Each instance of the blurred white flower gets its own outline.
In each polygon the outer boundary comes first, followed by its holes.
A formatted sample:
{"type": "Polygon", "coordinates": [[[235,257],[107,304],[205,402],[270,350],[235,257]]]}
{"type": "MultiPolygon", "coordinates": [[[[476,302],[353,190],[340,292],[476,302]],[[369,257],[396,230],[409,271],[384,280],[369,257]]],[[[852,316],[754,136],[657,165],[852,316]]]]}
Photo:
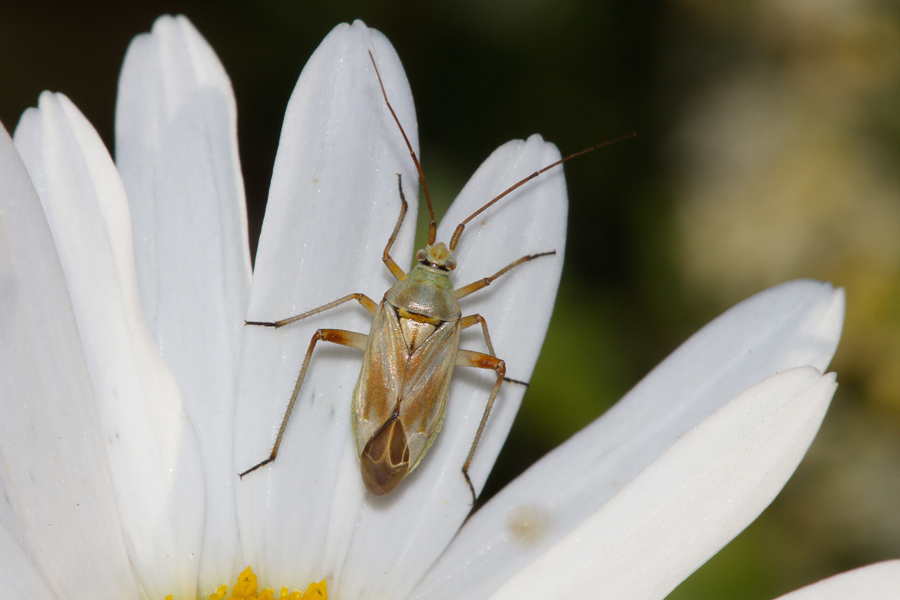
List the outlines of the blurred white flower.
{"type": "MultiPolygon", "coordinates": [[[[232,88],[214,53],[185,18],[162,18],[128,50],[119,88],[115,166],[91,125],[65,96],[46,93],[18,124],[14,145],[4,131],[0,138],[0,445],[2,568],[9,593],[21,598],[194,598],[209,595],[251,565],[264,585],[301,589],[324,578],[335,598],[569,597],[661,598],[760,514],[790,476],[816,432],[835,388],[833,375],[823,375],[840,338],[844,295],[827,284],[800,280],[771,289],[735,307],[691,338],[600,419],[528,470],[468,520],[469,492],[460,470],[490,387],[477,373],[457,372],[443,430],[421,467],[389,497],[373,498],[362,487],[349,421],[349,398],[358,365],[351,352],[321,350],[314,361],[276,462],[240,481],[235,474],[266,456],[312,331],[323,324],[366,332],[366,316],[351,305],[277,331],[243,328],[243,318],[278,319],[358,290],[377,299],[391,282],[379,256],[399,208],[395,173],[402,173],[407,199],[416,200],[415,170],[383,100],[366,51],[373,51],[400,120],[416,146],[416,123],[410,92],[398,58],[384,36],[360,23],[339,26],[327,37],[305,67],[287,110],[252,285],[232,88]]],[[[525,266],[464,306],[488,319],[495,347],[514,379],[529,379],[550,315],[565,248],[566,192],[561,169],[525,187],[468,228],[460,245],[458,279],[465,284],[528,252],[555,249],[558,255],[525,266]]],[[[447,214],[439,239],[483,200],[558,156],[555,147],[536,136],[504,145],[483,164],[447,214]]],[[[480,491],[521,401],[522,386],[505,386],[470,472],[480,491]]],[[[874,599],[898,588],[899,563],[884,563],[811,587],[874,599]]],[[[395,257],[411,256],[413,210],[394,248],[395,257]]]]}

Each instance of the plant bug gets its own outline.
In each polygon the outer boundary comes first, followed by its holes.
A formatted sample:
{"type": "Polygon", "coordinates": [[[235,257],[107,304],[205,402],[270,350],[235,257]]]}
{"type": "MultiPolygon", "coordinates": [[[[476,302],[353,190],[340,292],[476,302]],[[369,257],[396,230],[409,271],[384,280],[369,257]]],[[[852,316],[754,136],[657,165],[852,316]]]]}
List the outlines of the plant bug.
{"type": "Polygon", "coordinates": [[[459,300],[490,285],[493,281],[525,262],[556,253],[553,249],[523,256],[491,275],[455,290],[449,274],[457,265],[453,254],[468,222],[533,178],[571,159],[618,140],[607,141],[554,162],[530,174],[484,204],[457,226],[448,244],[436,241],[437,228],[430,196],[419,160],[388,98],[373,54],[369,53],[384,100],[404,140],[420,178],[429,211],[428,245],[416,253],[416,265],[406,274],[389,255],[408,210],[399,174],[400,213],[383,251],[382,260],[396,280],[378,304],[363,293],[353,293],[306,312],[277,321],[245,321],[249,325],[279,328],[355,300],[373,316],[369,335],[338,329],[319,329],[313,334],[269,457],[239,474],[241,478],[275,460],[317,343],[321,341],[352,347],[364,352],[361,370],[353,393],[351,419],[362,478],[369,492],[380,497],[389,494],[415,469],[434,441],[444,419],[450,382],[456,365],[495,371],[496,377],[462,470],[474,502],[477,496],[468,471],[503,381],[522,383],[506,378],[506,363],[495,355],[485,319],[480,314],[462,315],[459,300]],[[459,348],[461,330],[480,324],[488,354],[459,348]]]}

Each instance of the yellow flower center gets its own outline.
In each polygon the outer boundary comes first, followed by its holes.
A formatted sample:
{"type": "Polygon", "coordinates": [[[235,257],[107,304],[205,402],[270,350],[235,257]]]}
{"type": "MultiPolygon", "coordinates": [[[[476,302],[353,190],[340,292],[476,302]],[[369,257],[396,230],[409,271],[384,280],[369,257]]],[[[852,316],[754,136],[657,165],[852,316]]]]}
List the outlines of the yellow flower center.
{"type": "MultiPolygon", "coordinates": [[[[230,596],[227,595],[228,585],[221,585],[214,594],[209,596],[209,600],[276,600],[327,600],[326,582],[311,583],[303,594],[299,590],[290,591],[286,588],[282,588],[277,596],[272,588],[268,588],[258,591],[257,577],[248,566],[239,576],[230,596]]],[[[170,594],[165,600],[174,600],[170,594]]]]}

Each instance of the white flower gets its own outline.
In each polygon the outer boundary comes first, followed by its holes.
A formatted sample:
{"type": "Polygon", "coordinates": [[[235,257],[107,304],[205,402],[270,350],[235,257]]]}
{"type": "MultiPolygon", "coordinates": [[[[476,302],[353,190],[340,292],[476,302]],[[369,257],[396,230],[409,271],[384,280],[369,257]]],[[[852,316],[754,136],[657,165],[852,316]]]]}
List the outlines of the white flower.
{"type": "MultiPolygon", "coordinates": [[[[364,311],[350,304],[280,330],[243,328],[243,319],[282,318],[356,291],[378,300],[391,282],[380,255],[399,210],[396,174],[400,172],[411,211],[391,254],[404,266],[411,255],[417,178],[405,146],[383,102],[367,51],[373,51],[398,117],[416,147],[416,123],[409,89],[398,58],[384,36],[359,23],[334,29],[307,64],[287,109],[252,286],[231,84],[211,49],[185,18],[163,18],[132,44],[123,67],[116,120],[116,166],[88,122],[65,96],[45,93],[16,129],[15,144],[0,133],[0,472],[4,501],[0,506],[0,562],[8,594],[24,598],[189,598],[207,596],[251,564],[265,585],[305,589],[307,583],[325,578],[335,598],[568,597],[661,598],[758,515],[790,476],[816,432],[836,385],[825,369],[838,343],[843,316],[843,295],[826,284],[802,280],[774,288],[737,306],[690,339],[604,416],[533,467],[468,520],[469,492],[460,470],[489,391],[490,373],[456,372],[444,429],[420,467],[389,497],[375,498],[363,489],[351,436],[348,406],[359,363],[352,350],[319,347],[276,462],[240,481],[235,474],[267,456],[312,331],[322,326],[367,331],[364,311]]],[[[468,283],[527,253],[555,249],[558,254],[525,265],[465,303],[465,310],[486,316],[495,347],[514,379],[529,379],[547,325],[563,260],[567,197],[561,168],[531,183],[468,225],[459,247],[457,284],[468,283]]],[[[444,220],[438,238],[446,240],[457,222],[510,183],[559,157],[555,147],[536,137],[504,145],[482,165],[444,220]]],[[[894,561],[820,583],[795,597],[881,597],[900,586],[900,565],[894,561]]],[[[522,386],[506,385],[470,471],[480,491],[522,398],[522,386]]],[[[479,347],[476,334],[463,345],[479,347]]]]}

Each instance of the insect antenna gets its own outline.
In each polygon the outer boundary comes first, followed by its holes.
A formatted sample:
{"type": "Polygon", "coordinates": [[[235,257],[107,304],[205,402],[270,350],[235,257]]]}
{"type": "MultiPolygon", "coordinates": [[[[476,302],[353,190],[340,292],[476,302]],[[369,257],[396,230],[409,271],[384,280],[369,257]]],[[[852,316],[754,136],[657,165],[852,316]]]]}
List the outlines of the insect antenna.
{"type": "Polygon", "coordinates": [[[434,244],[436,237],[436,224],[434,212],[424,174],[416,154],[387,96],[382,79],[372,52],[368,51],[372,63],[386,104],[398,127],[408,148],[410,154],[418,172],[425,196],[429,212],[429,224],[428,245],[434,244]]]}
{"type": "Polygon", "coordinates": [[[489,201],[461,222],[456,228],[449,244],[449,248],[451,251],[455,250],[466,224],[485,210],[507,195],[521,186],[545,172],[572,159],[617,142],[636,137],[636,133],[630,133],[614,139],[606,141],[572,154],[554,162],[532,173],[511,186],[489,201]]]}

